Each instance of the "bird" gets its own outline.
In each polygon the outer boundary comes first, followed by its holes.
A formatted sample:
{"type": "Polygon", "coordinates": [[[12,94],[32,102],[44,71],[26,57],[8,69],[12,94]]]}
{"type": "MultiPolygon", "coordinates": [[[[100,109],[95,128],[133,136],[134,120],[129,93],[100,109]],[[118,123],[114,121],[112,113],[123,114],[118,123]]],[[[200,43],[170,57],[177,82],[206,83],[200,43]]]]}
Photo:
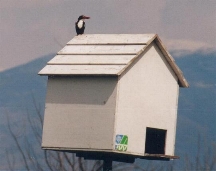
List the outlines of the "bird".
{"type": "Polygon", "coordinates": [[[86,19],[90,19],[91,18],[84,15],[80,15],[82,16],[79,16],[77,22],[75,23],[75,27],[77,35],[85,34],[84,33],[85,28],[85,24],[84,20],[86,19]]]}

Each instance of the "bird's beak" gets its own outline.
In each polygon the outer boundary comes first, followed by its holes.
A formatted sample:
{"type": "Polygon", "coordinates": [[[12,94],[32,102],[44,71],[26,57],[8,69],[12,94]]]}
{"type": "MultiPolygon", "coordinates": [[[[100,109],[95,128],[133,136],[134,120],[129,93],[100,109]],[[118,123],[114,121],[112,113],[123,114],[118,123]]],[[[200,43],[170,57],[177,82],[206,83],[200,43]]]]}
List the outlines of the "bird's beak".
{"type": "Polygon", "coordinates": [[[83,16],[83,19],[89,19],[91,18],[87,16],[83,16]]]}

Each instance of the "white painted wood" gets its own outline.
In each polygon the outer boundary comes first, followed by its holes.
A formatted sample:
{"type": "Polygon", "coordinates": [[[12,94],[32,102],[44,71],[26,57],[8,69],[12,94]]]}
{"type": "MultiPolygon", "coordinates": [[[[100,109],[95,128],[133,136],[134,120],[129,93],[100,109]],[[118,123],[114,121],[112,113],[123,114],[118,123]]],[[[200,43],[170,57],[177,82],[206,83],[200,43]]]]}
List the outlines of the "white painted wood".
{"type": "Polygon", "coordinates": [[[84,34],[82,35],[76,36],[70,41],[66,44],[145,44],[155,36],[155,34],[84,34]]]}
{"type": "Polygon", "coordinates": [[[180,86],[187,87],[187,83],[174,61],[163,46],[158,38],[154,35],[82,35],[76,37],[64,48],[59,52],[57,56],[48,63],[49,64],[38,73],[41,75],[54,75],[54,77],[49,77],[46,104],[42,147],[48,149],[59,149],[93,151],[104,151],[137,155],[144,156],[146,127],[149,127],[167,130],[165,155],[174,156],[177,110],[179,87],[178,82],[181,82],[180,86]],[[128,136],[128,146],[126,152],[116,151],[115,146],[115,138],[117,134],[128,136]],[[60,77],[65,74],[69,77],[60,77]]]}
{"type": "Polygon", "coordinates": [[[42,146],[44,148],[57,147],[65,149],[92,149],[99,150],[112,149],[113,145],[114,119],[116,99],[116,91],[117,77],[56,77],[54,78],[49,78],[48,83],[45,114],[43,131],[42,146]]]}
{"type": "Polygon", "coordinates": [[[39,75],[116,75],[126,66],[124,65],[46,65],[39,73],[39,75]]]}
{"type": "Polygon", "coordinates": [[[118,54],[120,55],[125,54],[129,54],[133,55],[137,54],[140,50],[146,46],[147,45],[85,45],[87,46],[79,45],[67,45],[67,46],[62,49],[62,50],[57,53],[62,55],[67,54],[118,54]]]}
{"type": "Polygon", "coordinates": [[[167,62],[165,58],[158,48],[154,44],[149,47],[150,48],[138,62],[126,73],[120,77],[117,91],[118,93],[117,99],[116,118],[115,134],[122,134],[128,136],[128,149],[127,153],[131,153],[139,155],[144,155],[145,149],[145,145],[146,127],[149,127],[167,130],[165,155],[173,155],[174,153],[176,126],[177,109],[178,91],[179,87],[177,82],[177,78],[173,71],[167,62]]]}
{"type": "Polygon", "coordinates": [[[114,64],[125,65],[129,63],[135,56],[136,55],[58,55],[48,62],[49,65],[87,65],[94,65],[92,64],[101,65],[107,65],[114,64]]]}

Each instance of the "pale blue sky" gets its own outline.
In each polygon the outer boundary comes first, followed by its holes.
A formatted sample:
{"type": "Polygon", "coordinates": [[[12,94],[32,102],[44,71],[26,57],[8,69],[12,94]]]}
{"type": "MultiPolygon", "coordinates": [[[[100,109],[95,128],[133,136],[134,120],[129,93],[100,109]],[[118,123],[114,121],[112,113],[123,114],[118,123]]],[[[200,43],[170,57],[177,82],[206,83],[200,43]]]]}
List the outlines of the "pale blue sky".
{"type": "Polygon", "coordinates": [[[79,15],[83,14],[92,17],[86,23],[86,34],[137,33],[157,33],[167,47],[169,51],[176,51],[174,58],[183,53],[191,53],[197,50],[201,50],[204,52],[211,52],[216,50],[216,0],[124,0],[0,0],[0,71],[6,69],[22,64],[51,53],[57,53],[61,48],[60,44],[63,46],[71,39],[75,36],[74,24],[79,15]]]}

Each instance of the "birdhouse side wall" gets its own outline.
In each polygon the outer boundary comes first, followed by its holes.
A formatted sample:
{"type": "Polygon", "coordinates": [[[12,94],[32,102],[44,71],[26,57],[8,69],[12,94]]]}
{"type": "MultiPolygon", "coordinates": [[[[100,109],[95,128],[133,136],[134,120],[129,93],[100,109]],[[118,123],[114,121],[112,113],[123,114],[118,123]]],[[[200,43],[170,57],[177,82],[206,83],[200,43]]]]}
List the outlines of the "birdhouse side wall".
{"type": "Polygon", "coordinates": [[[45,111],[43,132],[42,145],[43,148],[52,148],[68,150],[74,150],[78,149],[87,150],[91,150],[112,149],[113,143],[114,121],[114,117],[116,101],[116,93],[117,77],[96,77],[78,76],[76,77],[49,77],[48,82],[47,90],[46,107],[45,111]]]}
{"type": "Polygon", "coordinates": [[[137,61],[120,77],[117,91],[118,99],[116,111],[116,119],[114,140],[119,134],[128,137],[127,148],[126,153],[130,153],[138,155],[144,155],[145,151],[146,135],[146,127],[166,130],[165,150],[165,154],[170,155],[174,155],[174,150],[176,129],[177,107],[179,86],[178,85],[176,76],[167,62],[157,45],[153,42],[145,51],[137,61]]]}

